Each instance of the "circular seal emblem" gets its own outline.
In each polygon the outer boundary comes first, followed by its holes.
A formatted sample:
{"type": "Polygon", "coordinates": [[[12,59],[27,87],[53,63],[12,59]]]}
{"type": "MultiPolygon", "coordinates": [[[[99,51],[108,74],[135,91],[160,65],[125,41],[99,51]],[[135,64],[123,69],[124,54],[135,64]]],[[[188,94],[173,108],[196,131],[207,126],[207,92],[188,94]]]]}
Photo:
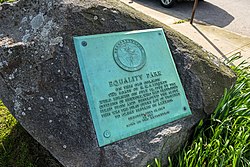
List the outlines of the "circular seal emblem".
{"type": "Polygon", "coordinates": [[[125,40],[121,40],[116,43],[113,49],[113,53],[114,59],[117,65],[121,68],[127,71],[135,71],[139,70],[145,65],[146,61],[146,54],[144,49],[140,43],[132,39],[123,39],[125,40]]]}

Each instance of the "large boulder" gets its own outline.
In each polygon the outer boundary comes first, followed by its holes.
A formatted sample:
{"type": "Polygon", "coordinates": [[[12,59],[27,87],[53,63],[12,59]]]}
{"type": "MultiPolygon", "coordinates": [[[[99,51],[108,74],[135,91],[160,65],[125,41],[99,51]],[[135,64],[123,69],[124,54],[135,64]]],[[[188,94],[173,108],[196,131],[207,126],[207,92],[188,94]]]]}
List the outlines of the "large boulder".
{"type": "Polygon", "coordinates": [[[164,25],[138,12],[115,0],[107,0],[103,1],[91,0],[80,1],[74,0],[21,0],[13,4],[4,4],[0,6],[0,97],[11,112],[28,132],[49,151],[65,166],[73,167],[80,166],[96,167],[125,166],[144,166],[155,157],[174,153],[190,136],[192,128],[203,118],[212,113],[223,94],[225,88],[230,88],[236,79],[233,72],[216,58],[188,39],[164,25]],[[152,28],[163,27],[193,114],[188,117],[142,133],[100,148],[98,145],[83,86],[72,38],[76,36],[152,28]]]}

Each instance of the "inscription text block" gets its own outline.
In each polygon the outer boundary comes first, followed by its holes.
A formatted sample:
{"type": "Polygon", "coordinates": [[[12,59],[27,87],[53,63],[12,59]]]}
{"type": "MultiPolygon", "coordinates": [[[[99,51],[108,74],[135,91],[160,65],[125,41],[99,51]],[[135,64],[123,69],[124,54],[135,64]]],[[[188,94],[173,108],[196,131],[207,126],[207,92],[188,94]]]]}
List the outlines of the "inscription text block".
{"type": "Polygon", "coordinates": [[[163,29],[154,29],[106,34],[74,37],[74,41],[85,90],[87,97],[99,145],[103,146],[128,137],[165,124],[191,114],[189,106],[172,57],[163,31],[163,29]]]}

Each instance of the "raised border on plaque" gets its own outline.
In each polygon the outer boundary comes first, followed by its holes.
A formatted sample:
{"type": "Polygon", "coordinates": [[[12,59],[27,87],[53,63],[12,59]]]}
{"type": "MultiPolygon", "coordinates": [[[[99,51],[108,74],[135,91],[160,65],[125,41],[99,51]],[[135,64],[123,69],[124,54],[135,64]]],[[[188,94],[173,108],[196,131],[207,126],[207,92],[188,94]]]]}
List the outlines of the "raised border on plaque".
{"type": "Polygon", "coordinates": [[[99,146],[103,146],[163,125],[191,114],[191,112],[178,74],[163,30],[160,28],[126,32],[113,33],[74,37],[74,42],[85,91],[87,96],[90,110],[96,133],[99,146]]]}

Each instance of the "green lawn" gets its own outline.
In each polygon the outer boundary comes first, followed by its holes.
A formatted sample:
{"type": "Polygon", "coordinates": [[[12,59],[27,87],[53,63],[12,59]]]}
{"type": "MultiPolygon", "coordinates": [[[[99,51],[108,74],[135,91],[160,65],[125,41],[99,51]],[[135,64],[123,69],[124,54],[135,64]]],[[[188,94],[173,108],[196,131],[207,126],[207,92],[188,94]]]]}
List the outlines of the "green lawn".
{"type": "Polygon", "coordinates": [[[8,111],[0,100],[0,167],[60,167],[61,165],[52,157],[48,151],[47,151],[28,134],[8,111]]]}

